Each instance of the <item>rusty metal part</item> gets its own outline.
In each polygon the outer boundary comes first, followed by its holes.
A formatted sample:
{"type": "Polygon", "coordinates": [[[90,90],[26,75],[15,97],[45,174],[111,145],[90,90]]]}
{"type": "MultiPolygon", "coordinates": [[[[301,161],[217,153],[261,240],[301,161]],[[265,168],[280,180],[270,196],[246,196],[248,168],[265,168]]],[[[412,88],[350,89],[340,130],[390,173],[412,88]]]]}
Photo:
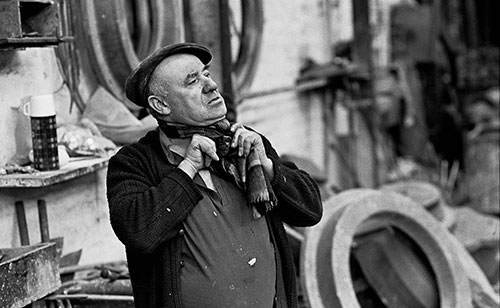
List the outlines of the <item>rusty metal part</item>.
{"type": "Polygon", "coordinates": [[[416,243],[427,257],[434,272],[439,290],[440,307],[452,307],[461,308],[470,307],[472,301],[469,287],[468,278],[462,270],[462,265],[453,253],[455,247],[451,244],[450,235],[432,216],[408,198],[395,193],[370,190],[354,190],[344,192],[332,198],[325,203],[324,217],[321,222],[307,233],[301,263],[306,296],[311,308],[338,308],[342,307],[359,308],[351,277],[349,261],[354,237],[359,232],[360,228],[367,219],[375,220],[384,225],[390,225],[402,231],[416,243]]]}
{"type": "MultiPolygon", "coordinates": [[[[124,94],[124,88],[125,81],[130,72],[139,64],[140,59],[135,50],[126,16],[130,16],[127,5],[121,0],[100,1],[96,0],[88,0],[80,3],[86,42],[89,48],[90,59],[100,83],[111,93],[125,104],[129,109],[136,110],[142,108],[127,100],[124,94]]],[[[181,22],[182,16],[180,6],[177,1],[169,1],[156,0],[148,2],[151,10],[152,24],[148,49],[144,54],[141,50],[141,56],[145,56],[160,46],[181,41],[181,22]]]]}

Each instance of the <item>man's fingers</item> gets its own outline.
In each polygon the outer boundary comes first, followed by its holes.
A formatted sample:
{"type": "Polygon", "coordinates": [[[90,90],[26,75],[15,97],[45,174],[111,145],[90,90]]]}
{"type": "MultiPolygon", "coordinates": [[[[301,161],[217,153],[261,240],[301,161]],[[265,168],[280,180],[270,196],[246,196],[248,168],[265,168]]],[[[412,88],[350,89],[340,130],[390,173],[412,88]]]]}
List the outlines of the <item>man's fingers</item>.
{"type": "Polygon", "coordinates": [[[238,142],[238,156],[243,156],[244,141],[245,141],[244,137],[240,134],[240,135],[237,142],[238,142]]]}
{"type": "Polygon", "coordinates": [[[251,135],[250,137],[244,139],[243,145],[242,148],[242,153],[245,157],[249,155],[251,149],[253,144],[254,144],[255,140],[254,140],[251,135]]]}
{"type": "Polygon", "coordinates": [[[237,159],[238,165],[238,169],[240,172],[241,181],[244,183],[246,182],[246,178],[247,162],[246,158],[241,157],[237,159]]]}
{"type": "Polygon", "coordinates": [[[233,134],[233,138],[231,143],[231,147],[235,148],[239,145],[239,141],[242,137],[240,136],[243,134],[247,131],[242,124],[238,123],[236,123],[232,125],[230,129],[233,134]]]}
{"type": "Polygon", "coordinates": [[[215,143],[212,142],[202,143],[199,144],[200,148],[201,151],[207,156],[211,159],[218,161],[219,159],[218,155],[216,153],[216,148],[215,143]]]}
{"type": "Polygon", "coordinates": [[[239,123],[236,123],[232,125],[230,129],[231,132],[234,133],[239,129],[242,128],[244,128],[243,124],[239,123]]]}
{"type": "Polygon", "coordinates": [[[237,148],[240,139],[240,135],[241,135],[243,131],[240,129],[239,129],[235,131],[232,138],[233,138],[231,143],[231,147],[235,148],[236,146],[237,148]]]}
{"type": "Polygon", "coordinates": [[[258,144],[260,139],[259,138],[257,134],[249,131],[243,131],[238,137],[237,143],[238,151],[238,155],[240,156],[244,156],[244,157],[248,156],[252,147],[258,144]]]}
{"type": "Polygon", "coordinates": [[[216,146],[214,141],[206,137],[199,135],[195,134],[192,138],[189,146],[186,152],[185,160],[186,158],[194,165],[197,170],[201,169],[210,165],[211,161],[214,160],[218,161],[219,159],[216,153],[216,146]]]}

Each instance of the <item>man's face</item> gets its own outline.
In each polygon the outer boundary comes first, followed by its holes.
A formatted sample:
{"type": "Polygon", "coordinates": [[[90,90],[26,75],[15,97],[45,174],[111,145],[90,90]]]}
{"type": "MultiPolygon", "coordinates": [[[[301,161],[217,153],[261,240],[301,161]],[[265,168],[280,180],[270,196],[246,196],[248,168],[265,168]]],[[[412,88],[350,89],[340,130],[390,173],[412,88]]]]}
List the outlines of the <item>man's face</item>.
{"type": "Polygon", "coordinates": [[[177,54],[169,57],[160,63],[155,72],[154,78],[160,78],[160,84],[164,87],[163,98],[168,105],[170,110],[168,117],[169,122],[188,125],[201,126],[209,125],[225,117],[227,110],[224,100],[220,94],[217,85],[211,77],[207,67],[195,56],[187,54],[177,54]]]}

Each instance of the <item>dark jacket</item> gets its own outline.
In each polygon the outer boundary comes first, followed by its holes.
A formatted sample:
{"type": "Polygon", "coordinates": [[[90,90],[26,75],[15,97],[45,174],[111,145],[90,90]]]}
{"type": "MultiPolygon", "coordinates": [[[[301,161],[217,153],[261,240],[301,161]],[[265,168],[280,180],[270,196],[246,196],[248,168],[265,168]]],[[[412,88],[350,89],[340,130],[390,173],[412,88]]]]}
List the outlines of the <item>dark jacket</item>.
{"type": "MultiPolygon", "coordinates": [[[[160,144],[158,130],[150,132],[137,143],[123,147],[109,162],[107,178],[107,195],[110,211],[111,224],[117,236],[125,246],[136,307],[168,307],[176,308],[181,307],[180,284],[181,249],[183,242],[182,231],[183,222],[202,197],[200,190],[189,176],[168,162],[160,144]]],[[[322,207],[318,187],[309,175],[299,169],[291,162],[282,161],[267,139],[263,138],[267,155],[273,161],[275,176],[272,185],[278,199],[278,204],[273,211],[266,215],[280,258],[286,299],[289,308],[297,308],[297,297],[295,279],[295,271],[290,247],[282,221],[294,226],[310,226],[318,223],[322,215],[322,207]]]]}

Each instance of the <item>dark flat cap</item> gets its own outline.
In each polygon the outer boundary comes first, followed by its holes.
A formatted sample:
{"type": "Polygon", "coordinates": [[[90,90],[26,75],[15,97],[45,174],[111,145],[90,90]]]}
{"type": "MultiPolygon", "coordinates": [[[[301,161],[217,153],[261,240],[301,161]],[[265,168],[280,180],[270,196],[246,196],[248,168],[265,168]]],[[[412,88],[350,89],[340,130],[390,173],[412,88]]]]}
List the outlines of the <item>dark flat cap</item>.
{"type": "Polygon", "coordinates": [[[172,55],[184,53],[193,55],[199,58],[203,64],[207,64],[211,61],[212,57],[210,50],[203,46],[195,43],[176,43],[159,48],[143,60],[139,65],[128,77],[125,83],[125,90],[127,98],[136,104],[142,107],[147,107],[147,90],[150,79],[156,67],[166,58],[172,55]]]}

